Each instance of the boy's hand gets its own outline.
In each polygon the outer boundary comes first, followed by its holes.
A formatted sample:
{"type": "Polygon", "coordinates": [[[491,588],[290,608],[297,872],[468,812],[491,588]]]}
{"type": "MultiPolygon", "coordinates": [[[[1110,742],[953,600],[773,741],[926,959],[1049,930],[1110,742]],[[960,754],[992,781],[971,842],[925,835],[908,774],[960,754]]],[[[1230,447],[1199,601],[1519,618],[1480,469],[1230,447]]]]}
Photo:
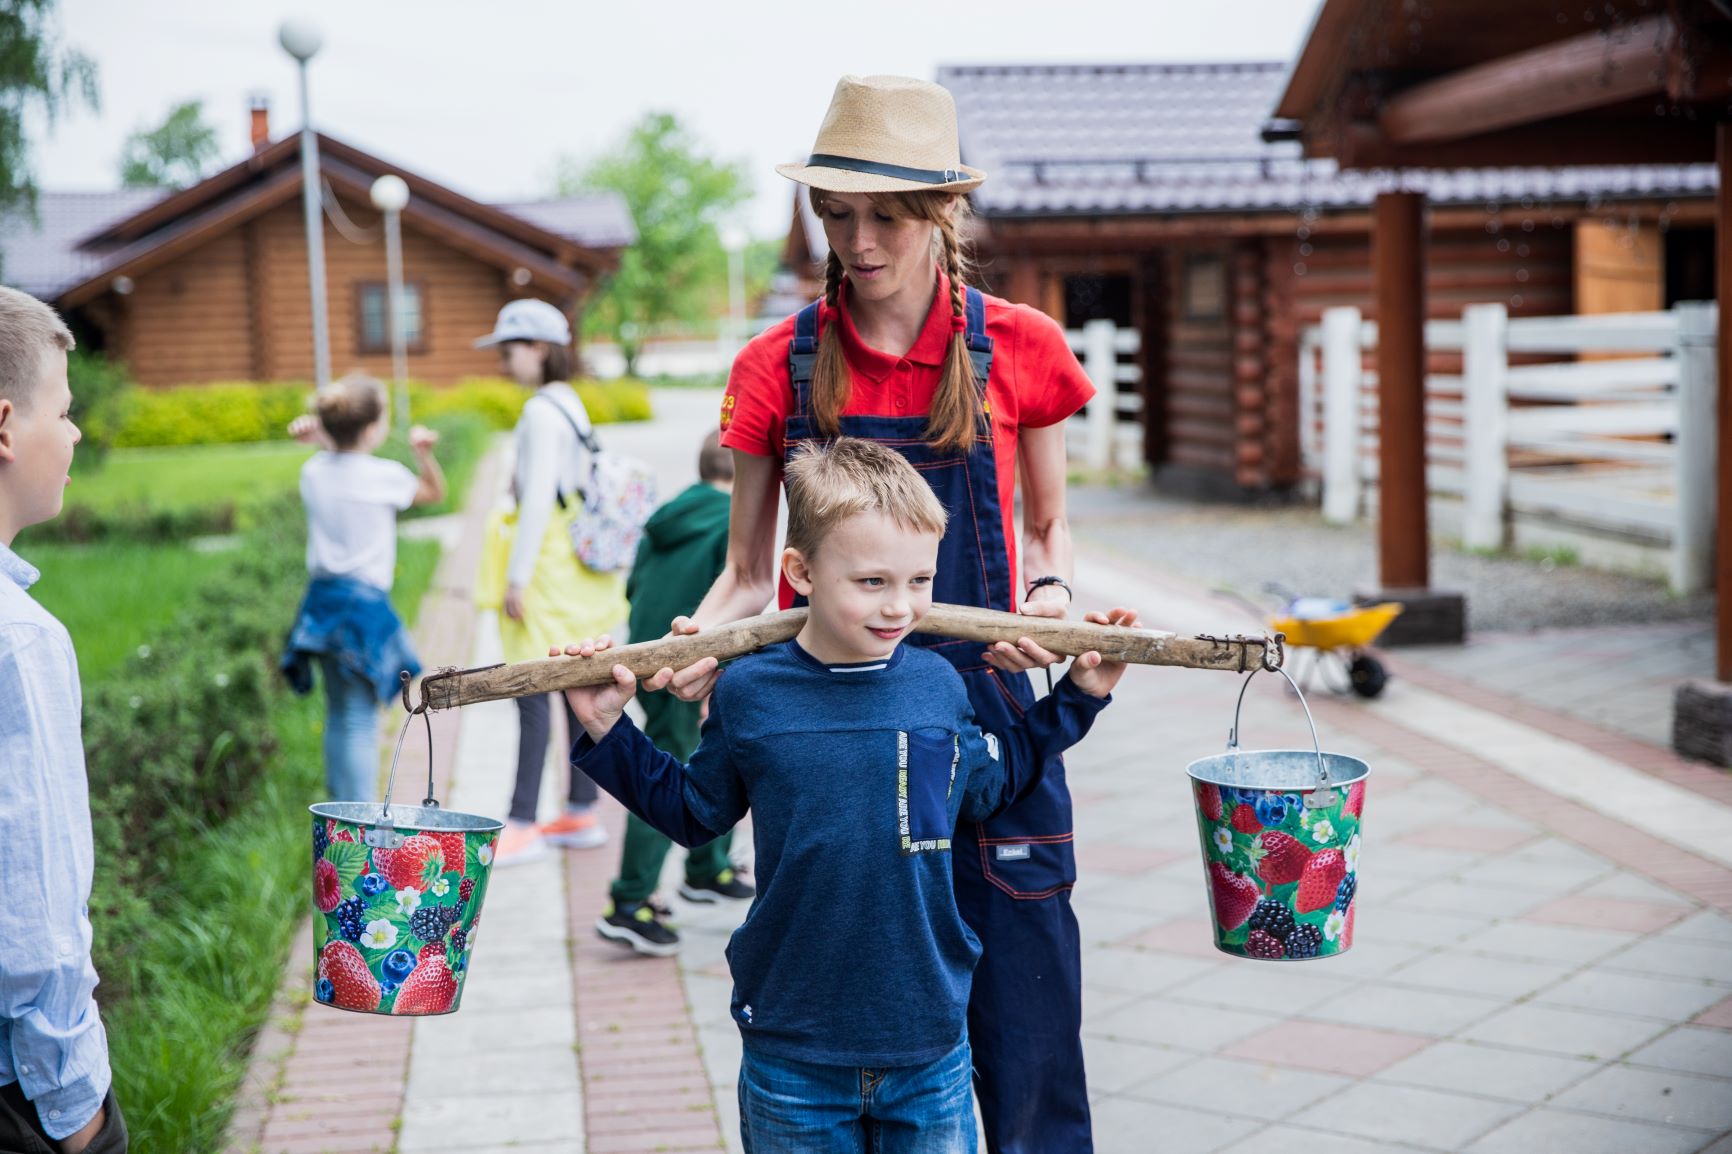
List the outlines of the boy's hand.
{"type": "MultiPolygon", "coordinates": [[[[705,657],[679,671],[663,668],[647,686],[658,689],[665,685],[673,696],[685,702],[704,702],[712,691],[719,673],[719,661],[713,657],[705,657]]],[[[682,615],[674,618],[666,637],[670,638],[698,634],[700,626],[688,616],[682,615]]],[[[708,716],[706,706],[700,716],[708,716]]]]}
{"type": "MultiPolygon", "coordinates": [[[[1090,651],[1077,657],[1073,662],[1068,676],[1083,692],[1096,697],[1107,697],[1123,675],[1126,663],[1104,660],[1098,652],[1090,651]]],[[[1092,612],[1085,614],[1085,620],[1096,624],[1135,627],[1139,625],[1136,612],[1130,609],[1116,607],[1106,613],[1092,612]]]]}
{"type": "MultiPolygon", "coordinates": [[[[566,696],[575,715],[593,741],[600,742],[612,729],[635,694],[637,687],[636,677],[625,666],[616,664],[612,667],[613,683],[566,690],[566,696]]],[[[579,644],[550,648],[549,657],[570,656],[590,657],[611,647],[611,636],[605,635],[597,639],[587,639],[579,644]]],[[[673,674],[665,668],[644,683],[648,689],[658,690],[664,687],[673,674]]]]}
{"type": "Polygon", "coordinates": [[[439,440],[439,433],[424,426],[416,425],[409,430],[408,437],[408,442],[412,450],[418,454],[430,453],[439,440]]]}
{"type": "Polygon", "coordinates": [[[291,439],[304,444],[320,444],[320,426],[316,415],[306,414],[295,418],[289,423],[287,431],[291,439]]]}

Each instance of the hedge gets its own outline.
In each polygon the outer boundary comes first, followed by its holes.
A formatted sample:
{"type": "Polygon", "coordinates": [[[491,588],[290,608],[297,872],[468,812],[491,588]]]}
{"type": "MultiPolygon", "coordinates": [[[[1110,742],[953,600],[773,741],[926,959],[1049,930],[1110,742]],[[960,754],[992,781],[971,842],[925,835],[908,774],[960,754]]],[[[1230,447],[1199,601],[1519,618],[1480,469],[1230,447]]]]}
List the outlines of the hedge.
{"type": "MultiPolygon", "coordinates": [[[[132,388],[122,397],[113,443],[115,447],[148,447],[257,442],[286,439],[287,423],[305,412],[310,389],[301,383],[230,382],[156,389],[132,388]]],[[[499,431],[513,427],[529,392],[507,380],[473,377],[451,387],[411,382],[411,418],[419,423],[459,413],[475,414],[499,431]]],[[[607,381],[579,381],[574,386],[597,424],[649,419],[653,415],[647,385],[639,381],[622,379],[607,381]]]]}

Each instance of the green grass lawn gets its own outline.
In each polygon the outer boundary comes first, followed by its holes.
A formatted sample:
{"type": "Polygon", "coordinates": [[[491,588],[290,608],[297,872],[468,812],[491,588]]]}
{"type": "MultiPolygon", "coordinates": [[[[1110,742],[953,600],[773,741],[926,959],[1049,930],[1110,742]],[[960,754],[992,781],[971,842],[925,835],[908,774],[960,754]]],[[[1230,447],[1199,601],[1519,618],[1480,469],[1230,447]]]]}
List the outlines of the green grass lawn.
{"type": "Polygon", "coordinates": [[[94,545],[31,544],[21,542],[20,553],[43,574],[30,593],[68,628],[77,650],[81,679],[88,682],[102,678],[170,621],[204,581],[223,569],[227,560],[221,552],[198,552],[182,544],[150,545],[119,542],[94,545]]]}
{"type": "Polygon", "coordinates": [[[113,450],[99,469],[75,472],[67,492],[67,506],[87,506],[104,513],[140,506],[178,512],[225,502],[244,507],[296,491],[300,467],[315,450],[291,441],[240,445],[113,450]]]}

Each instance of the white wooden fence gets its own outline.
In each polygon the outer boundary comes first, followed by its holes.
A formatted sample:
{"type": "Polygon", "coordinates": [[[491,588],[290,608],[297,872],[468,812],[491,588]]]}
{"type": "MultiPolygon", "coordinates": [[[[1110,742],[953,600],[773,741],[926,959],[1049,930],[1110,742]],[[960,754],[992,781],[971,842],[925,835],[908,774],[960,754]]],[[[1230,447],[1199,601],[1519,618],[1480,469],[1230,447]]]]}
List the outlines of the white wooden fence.
{"type": "Polygon", "coordinates": [[[1073,417],[1067,428],[1067,453],[1070,458],[1084,461],[1089,469],[1101,470],[1113,467],[1133,467],[1142,460],[1142,424],[1141,365],[1135,360],[1141,348],[1140,332],[1133,328],[1117,328],[1111,320],[1087,321],[1081,330],[1066,331],[1067,340],[1096,388],[1096,399],[1073,417]]]}
{"type": "MultiPolygon", "coordinates": [[[[1427,322],[1426,349],[1462,352],[1461,374],[1429,374],[1426,381],[1427,482],[1431,493],[1461,498],[1463,542],[1471,548],[1502,549],[1523,521],[1544,522],[1666,549],[1669,582],[1677,592],[1695,592],[1712,583],[1716,315],[1712,304],[1681,304],[1667,312],[1509,319],[1503,304],[1469,305],[1460,319],[1427,322]],[[1511,355],[1559,357],[1583,354],[1620,354],[1619,358],[1510,364],[1511,355]]],[[[1308,472],[1321,479],[1323,516],[1335,524],[1355,521],[1377,476],[1377,374],[1366,367],[1365,353],[1376,348],[1377,326],[1352,308],[1335,308],[1301,336],[1301,445],[1308,472]]]]}

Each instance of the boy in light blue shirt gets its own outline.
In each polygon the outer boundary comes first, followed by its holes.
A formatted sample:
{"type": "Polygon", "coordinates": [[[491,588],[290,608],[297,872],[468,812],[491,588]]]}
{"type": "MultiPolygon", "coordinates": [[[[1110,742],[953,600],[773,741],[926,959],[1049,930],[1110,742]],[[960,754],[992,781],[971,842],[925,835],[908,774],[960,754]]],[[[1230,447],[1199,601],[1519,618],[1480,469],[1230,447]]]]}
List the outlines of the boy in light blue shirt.
{"type": "Polygon", "coordinates": [[[66,355],[74,339],[54,311],[26,294],[0,286],[0,882],[6,898],[0,902],[0,1151],[52,1149],[68,1154],[124,1154],[126,1130],[112,1093],[106,1034],[92,993],[98,981],[90,956],[92,933],[87,913],[93,870],[92,832],[81,733],[81,692],[75,654],[66,629],[26,592],[40,574],[10,549],[19,530],[59,515],[79,430],[71,419],[66,355]]]}

